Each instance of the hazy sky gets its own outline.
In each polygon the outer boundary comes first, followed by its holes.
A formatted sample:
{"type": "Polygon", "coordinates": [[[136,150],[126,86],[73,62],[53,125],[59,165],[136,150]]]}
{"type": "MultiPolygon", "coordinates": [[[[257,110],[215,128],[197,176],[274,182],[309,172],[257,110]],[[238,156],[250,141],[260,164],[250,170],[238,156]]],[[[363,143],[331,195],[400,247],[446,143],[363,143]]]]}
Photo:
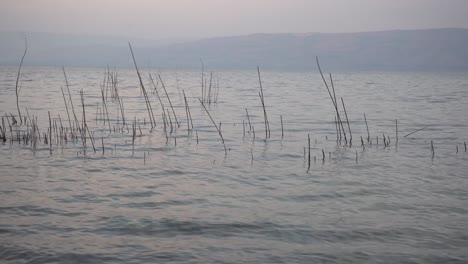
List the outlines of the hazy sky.
{"type": "Polygon", "coordinates": [[[302,32],[346,32],[450,27],[468,27],[468,0],[0,0],[0,30],[15,30],[99,35],[110,35],[153,38],[197,38],[236,35],[255,33],[302,32]]]}

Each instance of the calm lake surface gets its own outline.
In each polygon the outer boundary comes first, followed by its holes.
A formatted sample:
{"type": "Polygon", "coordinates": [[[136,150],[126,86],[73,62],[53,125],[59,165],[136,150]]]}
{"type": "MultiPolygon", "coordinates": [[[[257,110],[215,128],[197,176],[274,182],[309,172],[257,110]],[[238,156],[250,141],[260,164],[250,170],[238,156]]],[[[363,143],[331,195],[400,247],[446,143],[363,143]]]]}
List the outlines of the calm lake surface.
{"type": "MultiPolygon", "coordinates": [[[[70,102],[61,68],[22,68],[19,103],[22,114],[36,119],[42,139],[34,149],[30,142],[17,141],[18,134],[31,130],[31,123],[9,127],[12,113],[18,120],[15,92],[17,67],[1,67],[0,72],[0,113],[5,122],[7,141],[0,144],[0,263],[468,263],[468,155],[463,142],[468,141],[468,73],[389,73],[385,72],[337,73],[332,76],[341,117],[345,119],[340,97],[344,99],[353,139],[352,146],[337,143],[334,106],[318,72],[299,73],[262,72],[263,94],[270,127],[270,137],[265,139],[264,115],[259,95],[260,89],[256,70],[213,73],[213,91],[219,91],[217,102],[206,107],[223,134],[227,155],[215,127],[197,98],[202,96],[200,71],[162,71],[161,75],[180,124],[178,128],[161,83],[157,81],[157,90],[174,127],[171,134],[168,123],[165,132],[160,104],[146,70],[141,71],[157,126],[151,129],[147,108],[135,70],[117,69],[117,85],[127,122],[124,127],[118,101],[112,99],[110,88],[104,85],[108,117],[103,106],[101,91],[106,69],[65,69],[78,122],[82,124],[83,111],[80,95],[82,89],[88,130],[86,148],[81,139],[52,137],[52,146],[43,142],[44,133],[48,133],[50,111],[51,123],[58,129],[69,129],[70,124],[61,90],[63,86],[69,109],[70,102]],[[186,94],[193,122],[193,130],[189,132],[182,89],[186,94]],[[311,141],[311,163],[309,168],[308,134],[311,141]],[[368,123],[370,138],[369,143],[364,115],[368,123]],[[396,118],[398,122],[398,143],[396,137],[396,118]],[[409,136],[403,135],[427,127],[409,136]],[[133,139],[133,124],[137,133],[133,139]],[[389,146],[384,146],[383,134],[389,146]],[[90,135],[94,138],[95,150],[90,135]]],[[[207,91],[211,73],[206,70],[207,91]]],[[[344,126],[349,141],[348,127],[345,121],[344,126]]],[[[153,77],[157,78],[158,71],[152,70],[153,77]]]]}

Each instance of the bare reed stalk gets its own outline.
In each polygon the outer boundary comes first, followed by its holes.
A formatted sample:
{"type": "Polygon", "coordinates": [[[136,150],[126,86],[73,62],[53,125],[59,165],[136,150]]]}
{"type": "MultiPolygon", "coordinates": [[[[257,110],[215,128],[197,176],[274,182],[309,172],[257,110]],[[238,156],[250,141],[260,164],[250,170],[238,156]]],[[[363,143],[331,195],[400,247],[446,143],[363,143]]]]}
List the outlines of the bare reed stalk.
{"type": "Polygon", "coordinates": [[[124,113],[123,98],[120,97],[117,86],[117,73],[109,73],[111,79],[112,91],[112,97],[118,101],[118,106],[120,110],[123,124],[124,127],[126,124],[125,115],[124,113]]]}
{"type": "MultiPolygon", "coordinates": [[[[156,79],[156,83],[155,84],[153,80],[152,82],[153,86],[153,95],[156,91],[157,92],[158,87],[159,83],[159,79],[156,79]]],[[[151,73],[149,73],[150,77],[151,81],[152,80],[151,73]]]]}
{"type": "MultiPolygon", "coordinates": [[[[326,81],[321,69],[318,59],[318,57],[316,57],[316,62],[321,76],[327,90],[336,112],[338,121],[341,123],[341,127],[344,135],[346,144],[347,144],[347,139],[346,134],[343,127],[340,116],[337,103],[333,96],[332,95],[327,82],[326,81]]],[[[334,90],[333,86],[332,87],[334,90]]],[[[330,75],[331,77],[331,74],[330,75]]]]}
{"type": "Polygon", "coordinates": [[[168,119],[169,117],[170,128],[171,128],[170,132],[172,135],[173,129],[174,131],[172,121],[170,114],[169,109],[166,108],[167,114],[168,119]]]}
{"type": "Polygon", "coordinates": [[[253,154],[253,150],[251,147],[251,165],[253,165],[254,158],[253,154]]]}
{"type": "Polygon", "coordinates": [[[434,144],[433,146],[433,142],[431,139],[431,144],[432,158],[434,157],[435,153],[434,144]]]}
{"type": "Polygon", "coordinates": [[[338,125],[336,115],[334,116],[334,120],[336,135],[336,142],[338,146],[339,143],[339,138],[338,129],[338,125]]]}
{"type": "Polygon", "coordinates": [[[81,134],[81,128],[80,128],[78,120],[75,112],[70,90],[68,80],[66,74],[65,69],[66,68],[62,67],[63,72],[67,89],[71,106],[72,108],[72,112],[74,117],[75,123],[81,134]]]}
{"type": "Polygon", "coordinates": [[[214,103],[217,103],[219,95],[219,77],[217,72],[216,74],[216,91],[214,101],[214,103]]]}
{"type": "MultiPolygon", "coordinates": [[[[341,131],[343,131],[346,145],[347,143],[345,131],[343,125],[343,123],[339,114],[337,114],[338,124],[339,138],[339,142],[341,145],[341,140],[342,138],[341,133],[342,135],[341,131]]],[[[334,105],[338,108],[336,96],[333,79],[333,78],[330,72],[329,75],[331,86],[332,88],[334,105]]]]}
{"type": "Polygon", "coordinates": [[[15,117],[14,118],[13,114],[10,113],[10,115],[12,119],[12,124],[10,125],[14,125],[12,126],[17,125],[17,121],[15,117]]]}
{"type": "Polygon", "coordinates": [[[431,126],[431,125],[427,126],[426,126],[422,128],[412,132],[404,136],[405,137],[406,137],[415,133],[423,130],[431,126]]]}
{"type": "Polygon", "coordinates": [[[256,137],[255,129],[253,125],[252,127],[253,136],[252,141],[253,142],[254,142],[256,137]]]}
{"type": "Polygon", "coordinates": [[[204,64],[202,59],[200,57],[201,67],[201,87],[202,93],[201,97],[203,101],[204,99],[204,92],[205,94],[204,87],[204,64]]]}
{"type": "Polygon", "coordinates": [[[13,133],[12,126],[7,115],[5,113],[6,120],[7,120],[10,132],[10,144],[12,144],[13,137],[13,133]]]}
{"type": "Polygon", "coordinates": [[[89,132],[89,128],[85,123],[85,126],[91,141],[94,153],[96,153],[95,142],[94,143],[94,138],[90,131],[89,132]]]}
{"type": "Polygon", "coordinates": [[[351,131],[348,117],[344,102],[343,98],[341,96],[341,99],[343,107],[345,114],[346,119],[348,128],[349,130],[350,137],[349,144],[351,147],[352,143],[352,135],[351,131]]]}
{"type": "Polygon", "coordinates": [[[187,108],[187,103],[186,96],[184,90],[183,91],[184,100],[185,106],[186,117],[187,123],[187,130],[189,134],[190,131],[190,120],[187,108]]]}
{"type": "Polygon", "coordinates": [[[21,71],[22,65],[27,52],[28,46],[27,38],[26,37],[24,38],[25,42],[25,49],[21,60],[20,63],[17,76],[15,88],[16,96],[16,101],[18,113],[20,121],[21,125],[23,123],[19,105],[19,92],[20,92],[18,88],[20,87],[18,87],[21,71]]]}
{"type": "Polygon", "coordinates": [[[132,156],[134,153],[134,148],[136,133],[136,121],[135,119],[132,125],[132,156]]]}
{"type": "Polygon", "coordinates": [[[83,119],[82,122],[82,136],[83,144],[86,145],[86,126],[87,128],[86,121],[86,116],[84,102],[83,90],[80,90],[80,94],[82,105],[83,114],[82,119],[83,119]]]}
{"type": "Polygon", "coordinates": [[[310,134],[308,134],[308,169],[310,169],[311,163],[311,149],[310,138],[310,134]]]}
{"type": "Polygon", "coordinates": [[[284,133],[283,122],[282,115],[280,115],[281,127],[281,136],[282,140],[284,137],[284,133]]]}
{"type": "MultiPolygon", "coordinates": [[[[109,115],[106,102],[104,94],[104,90],[103,87],[101,90],[101,94],[104,107],[105,112],[107,117],[107,121],[109,129],[109,134],[113,133],[112,132],[112,131],[110,123],[109,115]]],[[[105,118],[103,119],[105,120],[105,118]]],[[[105,121],[103,122],[105,123],[105,121]]]]}
{"type": "MultiPolygon", "coordinates": [[[[29,114],[29,112],[27,108],[28,107],[25,107],[28,118],[28,120],[31,120],[31,118],[29,114]]],[[[24,118],[26,119],[26,117],[24,118]]],[[[24,121],[26,122],[26,120],[24,121]]]]}
{"type": "Polygon", "coordinates": [[[219,128],[206,107],[200,98],[198,98],[202,106],[208,115],[216,129],[222,141],[224,147],[225,153],[225,155],[227,155],[227,151],[224,139],[221,132],[220,128],[219,128]]]}
{"type": "Polygon", "coordinates": [[[208,94],[207,98],[208,96],[207,102],[208,100],[208,105],[210,105],[212,100],[211,101],[212,94],[211,96],[212,92],[212,86],[213,72],[211,72],[210,74],[210,78],[209,87],[208,94]]]}
{"type": "Polygon", "coordinates": [[[50,154],[52,154],[52,124],[50,115],[50,111],[48,111],[49,121],[49,144],[50,154]]]}
{"type": "Polygon", "coordinates": [[[119,102],[119,106],[121,107],[119,107],[121,111],[121,115],[123,123],[123,126],[126,126],[125,114],[124,111],[125,111],[123,101],[123,97],[122,99],[119,95],[117,99],[119,102]]]}
{"type": "Polygon", "coordinates": [[[147,108],[151,125],[152,129],[156,124],[154,118],[154,114],[153,114],[151,106],[150,101],[147,94],[138,68],[130,42],[128,42],[134,64],[140,84],[140,87],[145,99],[145,101],[147,108]]]}
{"type": "MultiPolygon", "coordinates": [[[[333,93],[334,103],[336,106],[338,111],[338,105],[337,101],[336,96],[333,79],[331,73],[329,73],[330,81],[333,93]]],[[[343,135],[345,139],[345,144],[347,144],[346,132],[345,131],[343,124],[343,120],[342,120],[340,115],[338,115],[338,121],[341,126],[341,130],[339,131],[343,131],[343,135]]],[[[340,143],[341,141],[341,133],[340,135],[340,143]]],[[[351,143],[350,141],[350,145],[351,147],[351,143]]]]}
{"type": "Polygon", "coordinates": [[[184,90],[182,90],[184,98],[186,109],[187,118],[187,122],[188,130],[193,130],[193,120],[191,114],[189,105],[185,94],[184,90]],[[190,121],[190,126],[189,123],[189,119],[190,121]]]}
{"type": "Polygon", "coordinates": [[[1,128],[0,130],[2,135],[1,139],[4,141],[2,142],[6,142],[6,129],[4,119],[2,116],[2,126],[0,128],[1,128]]]}
{"type": "Polygon", "coordinates": [[[264,115],[265,134],[266,139],[270,137],[270,129],[267,115],[264,98],[263,90],[260,73],[259,66],[257,66],[258,78],[259,78],[260,90],[259,96],[260,96],[262,106],[264,115]]]}
{"type": "Polygon", "coordinates": [[[367,137],[367,141],[369,144],[370,140],[370,135],[367,121],[365,113],[364,112],[364,116],[367,132],[368,136],[367,137]]]}
{"type": "Polygon", "coordinates": [[[173,107],[172,103],[168,94],[165,86],[163,81],[162,80],[161,75],[158,75],[161,82],[162,86],[164,90],[169,103],[175,118],[176,123],[179,128],[180,126],[180,125],[177,118],[176,114],[173,107]]]}
{"type": "Polygon", "coordinates": [[[151,74],[152,73],[149,73],[149,77],[153,85],[154,89],[153,92],[154,90],[157,96],[162,110],[164,111],[165,108],[162,101],[158,91],[157,86],[159,83],[159,79],[157,79],[157,84],[154,83],[154,80],[151,74]]]}
{"type": "Polygon", "coordinates": [[[165,115],[165,113],[164,108],[161,115],[162,117],[164,130],[167,135],[167,121],[165,115]]]}
{"type": "Polygon", "coordinates": [[[245,108],[246,113],[249,125],[249,133],[252,129],[252,127],[249,114],[247,108],[245,108]]]}

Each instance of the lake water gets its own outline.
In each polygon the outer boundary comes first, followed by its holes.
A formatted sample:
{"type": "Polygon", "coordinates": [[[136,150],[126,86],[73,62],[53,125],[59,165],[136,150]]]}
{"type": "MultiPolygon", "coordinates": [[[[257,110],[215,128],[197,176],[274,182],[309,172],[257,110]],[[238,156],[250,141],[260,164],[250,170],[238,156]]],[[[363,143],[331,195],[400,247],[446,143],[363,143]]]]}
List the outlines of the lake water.
{"type": "MultiPolygon", "coordinates": [[[[341,117],[345,119],[340,97],[344,99],[353,139],[352,146],[337,142],[334,106],[318,72],[262,72],[264,100],[270,127],[270,138],[265,137],[264,114],[259,96],[260,88],[256,69],[213,73],[212,94],[218,94],[217,102],[205,105],[224,137],[226,152],[217,130],[197,98],[202,96],[200,71],[162,71],[161,75],[180,125],[175,125],[175,118],[160,82],[156,85],[168,118],[173,123],[172,134],[168,122],[165,133],[161,107],[145,69],[142,75],[157,125],[151,130],[147,108],[135,70],[117,69],[117,84],[127,125],[123,125],[119,103],[111,98],[112,90],[104,86],[108,116],[104,109],[100,88],[106,75],[106,69],[65,69],[78,122],[82,125],[82,105],[79,93],[82,89],[88,130],[85,147],[80,136],[73,140],[69,129],[74,119],[71,109],[69,122],[61,87],[71,108],[62,68],[23,68],[20,83],[19,107],[23,115],[29,116],[27,124],[9,126],[12,113],[19,122],[16,107],[15,86],[17,67],[1,67],[0,72],[0,113],[5,122],[7,142],[0,144],[0,262],[5,263],[468,263],[468,156],[463,143],[468,140],[468,73],[427,73],[385,72],[335,73],[333,79],[341,117]],[[34,149],[30,141],[16,140],[32,129],[30,120],[36,119],[41,137],[34,149]],[[186,93],[194,129],[189,132],[182,90],[186,93]],[[53,130],[52,145],[44,143],[44,133],[48,133],[50,113],[53,130]],[[368,123],[370,138],[369,143],[364,115],[368,123]],[[68,132],[67,141],[58,131],[68,132]],[[308,135],[311,141],[309,167],[308,135]],[[384,147],[383,134],[390,143],[384,147]],[[396,136],[396,118],[398,122],[398,143],[396,136]]],[[[210,71],[204,77],[209,89],[210,71]]],[[[348,125],[343,123],[349,141],[348,125]]],[[[158,72],[152,69],[153,77],[157,78],[158,72]]]]}

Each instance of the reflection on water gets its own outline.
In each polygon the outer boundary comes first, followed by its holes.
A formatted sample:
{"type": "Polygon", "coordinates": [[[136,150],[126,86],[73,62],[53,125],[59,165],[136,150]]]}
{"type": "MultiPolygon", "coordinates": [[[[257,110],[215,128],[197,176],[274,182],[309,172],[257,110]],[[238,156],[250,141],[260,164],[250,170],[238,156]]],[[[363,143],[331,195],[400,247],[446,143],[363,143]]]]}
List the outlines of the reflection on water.
{"type": "MultiPolygon", "coordinates": [[[[353,146],[337,146],[333,106],[318,73],[263,72],[262,77],[266,107],[272,136],[266,140],[256,71],[219,72],[219,99],[207,109],[221,129],[228,152],[226,156],[219,135],[197,99],[201,94],[201,72],[165,72],[161,74],[181,125],[166,137],[160,105],[147,77],[143,77],[155,115],[156,127],[151,130],[145,102],[138,87],[138,80],[133,70],[117,70],[119,91],[128,125],[123,127],[118,101],[108,98],[107,103],[112,134],[105,120],[100,88],[106,71],[99,69],[66,69],[77,118],[83,120],[79,90],[83,90],[87,123],[96,143],[96,154],[89,142],[85,150],[80,140],[63,143],[55,139],[51,154],[49,145],[39,142],[34,152],[29,144],[8,141],[0,146],[0,258],[2,263],[106,262],[111,263],[199,262],[232,263],[253,262],[350,263],[374,262],[393,263],[463,263],[468,257],[466,250],[468,227],[467,157],[463,143],[468,140],[467,94],[468,74],[404,73],[342,73],[333,75],[337,98],[344,97],[353,137],[353,146]],[[183,90],[186,94],[193,121],[194,131],[188,132],[183,90]],[[311,166],[308,170],[307,138],[311,137],[311,166]],[[364,112],[367,118],[372,145],[368,143],[364,112]],[[396,145],[395,119],[398,119],[399,139],[396,145]],[[406,137],[402,136],[426,126],[430,127],[406,137]],[[383,135],[390,138],[390,144],[384,148],[383,135]],[[133,121],[138,125],[133,145],[133,121]],[[284,138],[282,132],[280,115],[283,119],[284,138]],[[434,158],[431,152],[431,140],[434,145],[434,158]],[[362,135],[365,148],[360,145],[362,135]]],[[[25,68],[21,77],[20,108],[37,118],[41,136],[49,127],[48,111],[55,123],[68,127],[68,119],[60,87],[66,85],[60,68],[25,68]]],[[[0,72],[0,115],[16,115],[15,86],[16,68],[3,67],[0,72]]],[[[167,98],[162,101],[170,110],[167,98]]],[[[164,96],[160,83],[157,90],[164,96]]]]}

